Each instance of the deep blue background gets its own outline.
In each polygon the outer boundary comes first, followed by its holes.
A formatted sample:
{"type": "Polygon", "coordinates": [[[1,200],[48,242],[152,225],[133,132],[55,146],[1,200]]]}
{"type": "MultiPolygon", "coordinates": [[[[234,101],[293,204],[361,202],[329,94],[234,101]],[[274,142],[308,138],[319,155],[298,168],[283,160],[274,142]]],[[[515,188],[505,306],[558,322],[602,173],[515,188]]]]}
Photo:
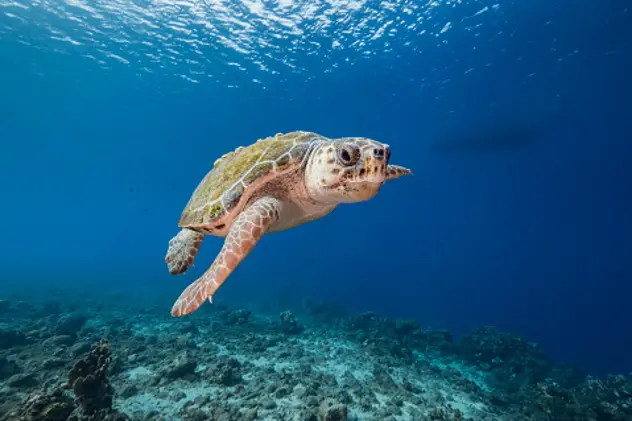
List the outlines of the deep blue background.
{"type": "Polygon", "coordinates": [[[218,292],[216,300],[260,300],[290,292],[297,301],[305,297],[343,302],[352,308],[418,318],[421,323],[462,334],[482,324],[495,325],[541,343],[552,357],[598,373],[632,371],[632,300],[632,193],[631,15],[626,2],[501,2],[498,11],[481,14],[473,30],[460,20],[481,9],[481,1],[458,8],[438,7],[441,25],[451,19],[454,27],[439,37],[408,34],[391,49],[348,63],[335,55],[298,57],[306,71],[254,75],[217,62],[206,71],[220,76],[195,85],[173,75],[178,69],[140,75],[134,64],[114,63],[105,70],[81,55],[90,45],[54,52],[55,41],[39,36],[38,15],[32,10],[11,9],[26,19],[20,24],[2,14],[0,23],[13,25],[0,36],[0,194],[0,264],[2,285],[41,288],[57,284],[87,289],[97,295],[110,287],[137,295],[163,294],[171,301],[210,264],[222,241],[208,238],[191,273],[177,279],[168,275],[163,260],[169,238],[176,234],[179,214],[198,182],[219,155],[261,137],[292,130],[312,130],[327,136],[367,136],[392,144],[393,162],[412,168],[415,175],[392,182],[371,202],[343,206],[321,221],[267,237],[218,292]],[[335,60],[341,60],[336,71],[324,72],[335,60]]]}

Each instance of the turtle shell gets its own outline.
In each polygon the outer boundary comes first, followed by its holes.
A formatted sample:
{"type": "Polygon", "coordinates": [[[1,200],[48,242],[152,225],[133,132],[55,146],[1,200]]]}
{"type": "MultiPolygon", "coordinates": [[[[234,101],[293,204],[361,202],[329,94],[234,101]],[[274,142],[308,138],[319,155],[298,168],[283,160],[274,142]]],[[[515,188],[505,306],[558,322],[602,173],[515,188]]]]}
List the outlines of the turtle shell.
{"type": "Polygon", "coordinates": [[[182,214],[178,226],[183,227],[194,228],[204,228],[208,231],[213,231],[213,225],[219,230],[225,225],[225,220],[248,194],[246,194],[261,183],[300,166],[314,142],[323,137],[311,132],[296,131],[261,139],[248,147],[239,147],[234,151],[227,153],[214,162],[214,166],[201,181],[193,193],[182,214]]]}

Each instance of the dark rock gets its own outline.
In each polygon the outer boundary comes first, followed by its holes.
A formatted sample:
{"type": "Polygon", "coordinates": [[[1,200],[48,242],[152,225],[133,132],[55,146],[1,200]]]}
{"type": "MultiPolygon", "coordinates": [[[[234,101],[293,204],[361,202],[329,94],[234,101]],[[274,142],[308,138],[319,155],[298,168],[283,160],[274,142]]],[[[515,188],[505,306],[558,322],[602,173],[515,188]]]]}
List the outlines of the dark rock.
{"type": "Polygon", "coordinates": [[[275,409],[277,405],[275,401],[270,398],[266,397],[261,400],[260,405],[262,409],[269,410],[275,409]]]}
{"type": "Polygon", "coordinates": [[[290,393],[290,389],[287,387],[279,387],[275,392],[275,397],[278,398],[283,398],[289,395],[290,393]]]}
{"type": "Polygon", "coordinates": [[[348,322],[348,324],[351,329],[364,330],[368,330],[374,326],[379,319],[375,313],[371,312],[365,312],[355,316],[351,317],[348,322]]]}
{"type": "Polygon", "coordinates": [[[240,364],[236,359],[224,356],[220,356],[215,363],[210,366],[205,375],[210,378],[213,383],[225,386],[233,386],[241,381],[240,364]]]}
{"type": "Polygon", "coordinates": [[[89,351],[91,347],[90,343],[86,342],[78,342],[73,345],[70,350],[73,356],[78,356],[85,353],[89,351]]]}
{"type": "Polygon", "coordinates": [[[387,371],[383,367],[379,365],[374,365],[373,373],[376,383],[380,386],[390,391],[395,389],[396,387],[395,383],[387,371]]]}
{"type": "Polygon", "coordinates": [[[258,413],[256,408],[253,408],[246,411],[243,416],[244,421],[254,421],[257,419],[258,413]]]}
{"type": "Polygon", "coordinates": [[[19,346],[29,345],[32,342],[23,332],[15,330],[0,330],[0,349],[7,349],[19,346]]]}
{"type": "Polygon", "coordinates": [[[313,409],[303,409],[298,413],[294,419],[296,421],[319,421],[318,414],[317,416],[317,411],[313,409]]]}
{"type": "Polygon", "coordinates": [[[209,418],[208,414],[207,414],[203,411],[197,408],[190,408],[186,410],[185,410],[183,414],[182,419],[186,421],[208,421],[209,419],[213,419],[214,421],[214,418],[209,418]]]}
{"type": "Polygon", "coordinates": [[[87,317],[81,314],[74,313],[76,314],[71,314],[61,317],[57,324],[55,328],[55,335],[67,335],[76,336],[83,327],[87,321],[87,317]]]}
{"type": "Polygon", "coordinates": [[[45,340],[44,343],[46,345],[58,346],[62,345],[67,346],[71,346],[75,343],[76,337],[73,335],[55,335],[45,340]]]}
{"type": "Polygon", "coordinates": [[[58,358],[60,358],[66,354],[66,350],[68,349],[64,346],[60,346],[60,347],[56,349],[53,353],[53,357],[58,358]]]}
{"type": "Polygon", "coordinates": [[[297,334],[303,331],[303,329],[297,322],[296,318],[290,310],[286,310],[280,314],[280,325],[281,329],[284,333],[291,334],[297,334]]]}
{"type": "Polygon", "coordinates": [[[418,322],[414,319],[395,319],[395,330],[397,334],[406,335],[411,334],[420,329],[418,322]]]}
{"type": "Polygon", "coordinates": [[[310,396],[305,400],[306,405],[309,406],[313,407],[318,406],[318,400],[314,395],[310,396]]]}
{"type": "Polygon", "coordinates": [[[347,421],[348,417],[348,410],[347,406],[339,403],[332,399],[327,399],[320,404],[319,412],[319,416],[321,420],[326,421],[347,421]]]}
{"type": "Polygon", "coordinates": [[[72,398],[65,394],[62,389],[56,389],[49,393],[42,393],[40,392],[29,395],[25,401],[17,407],[8,412],[2,419],[4,421],[66,421],[74,409],[72,398]]]}
{"type": "Polygon", "coordinates": [[[247,323],[251,314],[250,310],[241,309],[229,312],[225,317],[225,320],[228,325],[239,325],[247,323]]]}
{"type": "MultiPolygon", "coordinates": [[[[129,417],[126,414],[114,411],[113,411],[103,416],[103,421],[130,421],[129,417]]],[[[69,419],[69,421],[72,421],[72,415],[69,419]]],[[[84,420],[79,420],[82,421],[84,420]]]]}
{"type": "Polygon", "coordinates": [[[186,398],[186,394],[183,392],[179,390],[170,392],[169,399],[175,402],[179,401],[186,398]]]}
{"type": "Polygon", "coordinates": [[[29,388],[34,387],[38,385],[38,381],[33,373],[19,373],[21,374],[16,374],[12,376],[7,380],[7,384],[11,387],[20,389],[21,388],[29,388]]]}
{"type": "Polygon", "coordinates": [[[431,409],[428,414],[428,419],[433,421],[454,420],[463,420],[463,415],[458,409],[454,409],[448,406],[449,407],[435,408],[431,409]]]}
{"type": "Polygon", "coordinates": [[[50,358],[45,360],[42,364],[42,368],[46,369],[50,369],[57,368],[65,366],[68,362],[69,361],[59,358],[50,358]]]}
{"type": "Polygon", "coordinates": [[[301,384],[297,384],[293,389],[293,393],[296,397],[300,399],[304,396],[306,395],[306,390],[305,386],[301,384]]]}
{"type": "Polygon", "coordinates": [[[122,388],[120,392],[121,397],[126,399],[134,396],[138,394],[139,391],[137,386],[132,384],[131,385],[127,385],[122,388]]]}
{"type": "Polygon", "coordinates": [[[175,345],[177,349],[195,349],[198,347],[196,342],[188,338],[184,337],[178,337],[173,339],[174,345],[175,345]]]}
{"type": "Polygon", "coordinates": [[[181,355],[173,361],[173,363],[162,371],[162,376],[171,379],[175,379],[187,377],[191,378],[191,377],[195,375],[195,371],[197,367],[197,362],[186,355],[181,355]]]}
{"type": "Polygon", "coordinates": [[[420,391],[416,386],[409,382],[407,378],[404,378],[402,381],[402,386],[404,389],[405,390],[414,394],[416,394],[420,393],[420,391]]]}
{"type": "Polygon", "coordinates": [[[12,360],[10,360],[5,357],[0,357],[0,380],[21,372],[21,368],[12,360]]]}

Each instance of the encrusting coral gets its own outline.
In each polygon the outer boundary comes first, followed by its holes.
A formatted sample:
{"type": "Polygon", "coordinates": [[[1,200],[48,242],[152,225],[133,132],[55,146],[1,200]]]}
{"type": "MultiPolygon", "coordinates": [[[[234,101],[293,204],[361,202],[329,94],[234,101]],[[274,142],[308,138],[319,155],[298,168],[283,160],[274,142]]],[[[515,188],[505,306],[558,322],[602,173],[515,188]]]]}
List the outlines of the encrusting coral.
{"type": "Polygon", "coordinates": [[[347,314],[341,306],[324,303],[272,309],[266,315],[252,309],[220,307],[202,309],[200,315],[186,320],[172,318],[163,308],[116,298],[87,304],[71,302],[32,304],[9,302],[1,310],[12,316],[0,328],[6,341],[0,349],[0,421],[377,421],[632,421],[632,379],[621,375],[599,378],[582,375],[575,369],[551,362],[539,346],[491,327],[482,327],[456,340],[448,331],[424,328],[415,320],[384,317],[373,313],[347,314]],[[85,317],[96,305],[104,309],[95,317],[85,317]]]}
{"type": "Polygon", "coordinates": [[[49,391],[46,386],[40,391],[29,394],[25,400],[13,410],[4,415],[1,421],[129,421],[127,416],[113,409],[113,397],[114,391],[109,382],[107,372],[112,360],[109,343],[103,339],[92,345],[89,354],[77,361],[68,374],[68,381],[53,388],[49,391]],[[69,395],[68,390],[73,390],[75,400],[69,395]]]}

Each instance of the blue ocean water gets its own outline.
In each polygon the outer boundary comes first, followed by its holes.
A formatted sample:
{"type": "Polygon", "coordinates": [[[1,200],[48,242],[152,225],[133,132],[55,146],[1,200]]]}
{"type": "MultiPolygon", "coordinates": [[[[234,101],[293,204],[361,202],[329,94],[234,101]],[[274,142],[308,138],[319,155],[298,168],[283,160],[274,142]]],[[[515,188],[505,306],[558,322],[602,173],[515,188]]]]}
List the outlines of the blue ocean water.
{"type": "Polygon", "coordinates": [[[141,303],[156,296],[165,315],[182,290],[206,270],[223,244],[220,238],[207,238],[192,269],[184,276],[172,277],[163,263],[169,240],[178,232],[177,219],[197,184],[221,154],[279,132],[307,129],[329,137],[366,136],[392,145],[392,162],[413,169],[413,175],[386,184],[378,196],[366,203],[343,205],[324,219],[285,232],[266,236],[219,290],[212,304],[300,306],[303,299],[339,303],[354,312],[371,311],[387,316],[415,318],[421,325],[450,330],[456,337],[488,324],[538,343],[554,359],[598,375],[631,372],[632,321],[629,310],[632,291],[631,153],[632,113],[632,11],[627,1],[465,1],[277,0],[208,1],[2,0],[0,4],[0,167],[1,293],[46,296],[53,287],[97,296],[115,292],[141,303]]]}

